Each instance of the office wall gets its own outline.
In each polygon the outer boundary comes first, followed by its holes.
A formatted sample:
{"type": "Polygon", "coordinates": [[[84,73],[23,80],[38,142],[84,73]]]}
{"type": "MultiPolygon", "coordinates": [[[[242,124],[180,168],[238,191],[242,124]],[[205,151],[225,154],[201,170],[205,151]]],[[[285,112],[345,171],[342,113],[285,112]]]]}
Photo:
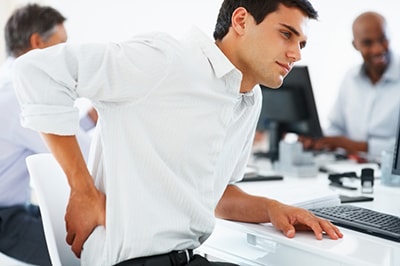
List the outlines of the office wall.
{"type": "MultiPolygon", "coordinates": [[[[137,33],[155,30],[165,31],[178,36],[183,33],[193,24],[197,25],[211,36],[218,10],[222,0],[145,0],[43,0],[38,2],[50,4],[59,9],[68,19],[66,23],[70,42],[115,41],[124,40],[137,33]]],[[[368,10],[376,10],[387,17],[392,33],[392,47],[400,53],[400,35],[394,31],[396,26],[400,24],[400,16],[395,8],[396,0],[338,0],[334,1],[320,0],[311,0],[320,15],[320,20],[310,22],[309,37],[309,42],[303,54],[303,60],[298,64],[305,64],[309,67],[317,104],[322,124],[326,125],[326,117],[342,77],[349,67],[360,62],[361,58],[351,45],[351,24],[353,20],[360,12],[368,10]]],[[[0,0],[1,17],[3,20],[10,7],[3,9],[4,4],[29,2],[26,0],[0,0]]],[[[4,43],[0,40],[0,48],[3,52],[4,43]]],[[[0,62],[5,57],[0,54],[0,62]]],[[[1,19],[0,23],[6,23],[1,19]]]]}

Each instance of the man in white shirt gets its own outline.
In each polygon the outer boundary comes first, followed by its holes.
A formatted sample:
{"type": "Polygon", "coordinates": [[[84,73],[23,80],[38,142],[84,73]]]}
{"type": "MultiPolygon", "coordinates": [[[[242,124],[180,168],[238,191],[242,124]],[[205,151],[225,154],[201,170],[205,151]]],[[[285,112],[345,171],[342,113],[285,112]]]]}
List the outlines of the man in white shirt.
{"type": "Polygon", "coordinates": [[[307,42],[307,21],[318,16],[309,1],[225,0],[222,5],[214,34],[215,42],[195,28],[181,41],[164,34],[154,33],[138,36],[126,42],[103,45],[58,45],[47,50],[30,52],[15,63],[17,90],[22,107],[23,124],[41,132],[65,172],[71,187],[71,193],[66,215],[67,241],[84,265],[215,265],[199,255],[192,256],[192,251],[204,242],[212,232],[216,217],[253,223],[270,222],[288,237],[295,237],[295,228],[304,227],[313,230],[317,239],[321,239],[324,232],[333,239],[343,237],[337,227],[305,210],[283,204],[271,199],[248,195],[233,184],[242,178],[250,154],[256,126],[261,107],[260,83],[273,87],[279,87],[295,62],[301,59],[301,50],[307,42]],[[91,99],[99,114],[98,130],[91,155],[90,172],[85,164],[74,136],[77,120],[72,103],[77,96],[91,99]],[[33,95],[26,92],[39,90],[33,95]]]}
{"type": "Polygon", "coordinates": [[[343,148],[350,154],[366,153],[368,159],[379,160],[382,150],[393,150],[397,128],[397,124],[400,107],[400,58],[394,55],[389,46],[389,39],[386,20],[383,16],[375,12],[366,12],[359,15],[353,23],[353,45],[363,58],[363,63],[349,70],[340,86],[338,96],[329,116],[330,125],[324,132],[327,137],[320,139],[313,143],[313,147],[317,149],[327,148],[332,149],[343,148]]]}
{"type": "MultiPolygon", "coordinates": [[[[67,36],[63,24],[65,18],[56,10],[50,7],[33,4],[29,4],[14,11],[8,20],[5,29],[5,35],[8,57],[0,70],[0,122],[1,126],[0,135],[0,236],[0,251],[19,260],[36,265],[50,265],[50,260],[44,235],[39,208],[31,203],[30,181],[25,159],[28,155],[44,152],[49,152],[38,132],[22,127],[20,123],[20,108],[14,90],[12,80],[12,68],[15,58],[33,49],[47,47],[67,40],[67,36]]],[[[90,137],[85,132],[79,132],[79,139],[82,151],[85,155],[89,153],[90,137]]],[[[85,125],[90,124],[95,125],[93,120],[85,118],[85,125]]]]}

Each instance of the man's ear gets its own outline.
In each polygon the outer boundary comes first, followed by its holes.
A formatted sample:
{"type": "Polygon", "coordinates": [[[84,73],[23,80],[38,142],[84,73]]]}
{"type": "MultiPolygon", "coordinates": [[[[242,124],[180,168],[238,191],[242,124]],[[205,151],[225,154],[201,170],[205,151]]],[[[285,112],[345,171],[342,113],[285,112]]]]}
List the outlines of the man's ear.
{"type": "Polygon", "coordinates": [[[358,51],[359,50],[356,45],[354,39],[352,42],[353,47],[358,51]]]}
{"type": "Polygon", "coordinates": [[[40,33],[33,33],[30,38],[30,43],[31,49],[33,49],[42,48],[43,44],[43,41],[39,34],[40,33]]]}
{"type": "Polygon", "coordinates": [[[246,21],[249,15],[248,11],[245,8],[241,7],[240,7],[235,10],[234,11],[232,15],[232,27],[237,34],[241,35],[244,33],[246,26],[246,21]]]}

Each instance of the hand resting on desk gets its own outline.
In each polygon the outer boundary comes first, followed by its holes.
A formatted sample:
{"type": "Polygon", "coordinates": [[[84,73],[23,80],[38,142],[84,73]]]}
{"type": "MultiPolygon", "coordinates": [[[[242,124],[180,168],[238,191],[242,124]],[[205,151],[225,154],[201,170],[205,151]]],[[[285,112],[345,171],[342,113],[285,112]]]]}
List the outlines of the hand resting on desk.
{"type": "Polygon", "coordinates": [[[296,235],[296,230],[311,230],[314,232],[316,239],[321,240],[324,234],[335,240],[343,237],[343,235],[337,227],[327,220],[319,218],[306,209],[290,206],[274,200],[263,197],[251,195],[246,193],[238,187],[234,185],[228,185],[217,206],[215,212],[217,217],[224,219],[242,222],[257,223],[271,223],[274,227],[282,232],[287,237],[292,238],[296,235]]]}
{"type": "MultiPolygon", "coordinates": [[[[303,144],[304,149],[309,150],[326,150],[333,151],[339,149],[345,150],[348,155],[355,156],[360,153],[364,153],[368,151],[368,147],[367,142],[355,141],[345,137],[341,136],[334,136],[318,138],[315,139],[304,136],[299,136],[298,140],[303,144]]],[[[361,160],[361,158],[358,159],[361,160]]]]}

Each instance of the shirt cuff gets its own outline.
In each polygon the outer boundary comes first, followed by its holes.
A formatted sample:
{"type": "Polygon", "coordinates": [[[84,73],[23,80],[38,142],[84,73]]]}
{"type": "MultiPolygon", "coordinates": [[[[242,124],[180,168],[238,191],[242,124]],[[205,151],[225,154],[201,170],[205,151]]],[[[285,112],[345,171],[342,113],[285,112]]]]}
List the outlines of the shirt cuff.
{"type": "Polygon", "coordinates": [[[96,124],[94,122],[87,113],[80,119],[80,126],[83,130],[87,132],[88,131],[94,128],[96,124]]]}
{"type": "Polygon", "coordinates": [[[387,151],[392,152],[394,151],[395,139],[396,138],[385,138],[387,139],[379,138],[376,138],[368,140],[368,154],[376,158],[380,158],[382,151],[387,151]]]}
{"type": "Polygon", "coordinates": [[[31,104],[27,105],[23,105],[21,108],[21,126],[32,129],[40,132],[61,135],[75,135],[79,127],[79,111],[76,107],[62,106],[56,106],[42,105],[31,104]]]}

